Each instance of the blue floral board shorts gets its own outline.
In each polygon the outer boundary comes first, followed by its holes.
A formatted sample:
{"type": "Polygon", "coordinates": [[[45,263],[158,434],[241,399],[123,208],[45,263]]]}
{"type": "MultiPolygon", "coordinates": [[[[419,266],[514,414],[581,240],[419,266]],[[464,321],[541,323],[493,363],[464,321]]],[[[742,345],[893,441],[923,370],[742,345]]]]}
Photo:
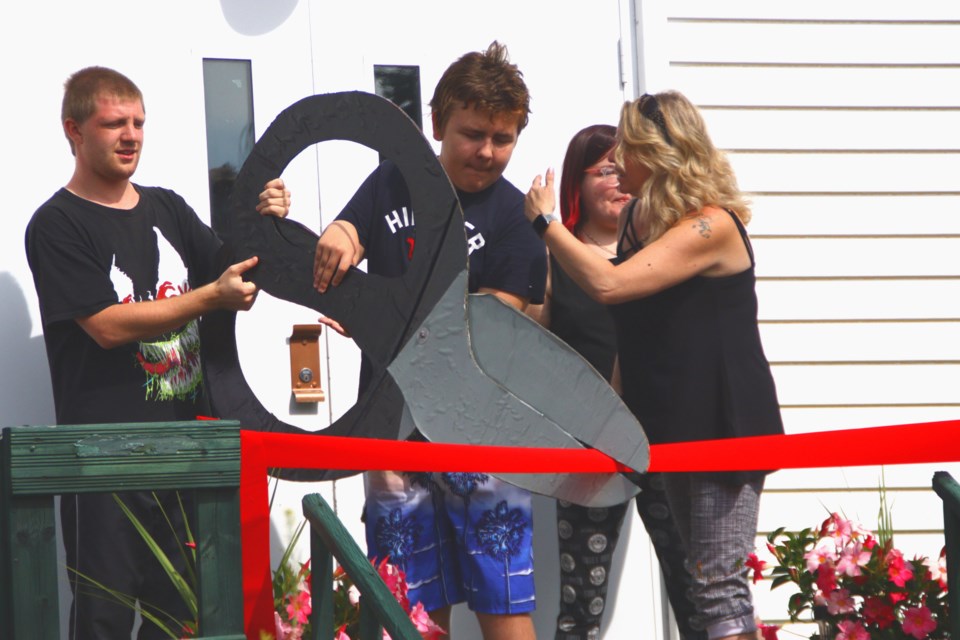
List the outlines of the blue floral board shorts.
{"type": "Polygon", "coordinates": [[[466,601],[472,611],[489,614],[515,614],[535,610],[531,497],[529,493],[486,474],[472,473],[426,473],[368,472],[365,476],[366,493],[365,518],[368,558],[387,558],[405,572],[411,605],[420,602],[429,611],[466,601]]]}

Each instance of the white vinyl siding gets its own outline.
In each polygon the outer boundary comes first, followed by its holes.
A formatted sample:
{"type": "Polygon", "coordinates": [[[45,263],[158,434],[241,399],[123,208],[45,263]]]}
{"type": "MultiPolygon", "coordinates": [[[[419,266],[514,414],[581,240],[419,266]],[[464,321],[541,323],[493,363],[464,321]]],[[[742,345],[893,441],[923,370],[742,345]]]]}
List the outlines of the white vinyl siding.
{"type": "MultiPolygon", "coordinates": [[[[939,2],[799,2],[638,0],[638,93],[677,89],[700,107],[716,144],[728,153],[742,188],[752,194],[754,218],[749,228],[756,251],[761,332],[777,385],[788,434],[954,419],[960,415],[960,91],[960,4],[939,2]]],[[[876,527],[881,469],[874,466],[779,471],[768,478],[760,518],[759,549],[767,532],[781,526],[798,529],[818,525],[831,510],[876,527]]],[[[958,464],[888,466],[884,468],[898,544],[907,553],[937,554],[943,544],[941,503],[929,487],[933,471],[944,468],[958,475],[958,464]]],[[[769,623],[783,624],[789,590],[760,583],[754,588],[760,616],[769,623]]],[[[791,460],[789,451],[779,451],[771,462],[791,460]]]]}

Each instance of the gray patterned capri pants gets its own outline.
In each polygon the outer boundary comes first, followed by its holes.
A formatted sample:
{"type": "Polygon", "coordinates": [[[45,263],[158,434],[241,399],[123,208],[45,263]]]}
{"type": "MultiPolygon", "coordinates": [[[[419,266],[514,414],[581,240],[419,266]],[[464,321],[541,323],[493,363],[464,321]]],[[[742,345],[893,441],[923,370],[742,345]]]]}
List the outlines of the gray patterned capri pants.
{"type": "Polygon", "coordinates": [[[762,476],[744,483],[733,483],[715,474],[687,473],[665,474],[667,497],[682,539],[687,549],[687,567],[692,577],[691,594],[697,612],[691,621],[691,627],[705,629],[710,640],[740,633],[753,633],[756,629],[750,584],[745,563],[748,554],[755,551],[759,501],[764,481],[762,476]]]}

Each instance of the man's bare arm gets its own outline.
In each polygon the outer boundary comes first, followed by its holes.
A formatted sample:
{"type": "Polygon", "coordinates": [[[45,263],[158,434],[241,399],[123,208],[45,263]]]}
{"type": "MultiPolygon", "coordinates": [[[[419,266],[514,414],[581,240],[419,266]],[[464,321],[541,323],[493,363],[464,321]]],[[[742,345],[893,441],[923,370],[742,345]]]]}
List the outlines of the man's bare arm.
{"type": "Polygon", "coordinates": [[[258,290],[255,284],[243,281],[242,274],[257,264],[259,258],[254,257],[229,267],[216,281],[184,294],[158,300],[112,305],[90,316],[76,319],[77,323],[103,348],[110,349],[139,340],[150,338],[169,332],[206,313],[219,309],[238,311],[247,310],[252,307],[258,290]]]}

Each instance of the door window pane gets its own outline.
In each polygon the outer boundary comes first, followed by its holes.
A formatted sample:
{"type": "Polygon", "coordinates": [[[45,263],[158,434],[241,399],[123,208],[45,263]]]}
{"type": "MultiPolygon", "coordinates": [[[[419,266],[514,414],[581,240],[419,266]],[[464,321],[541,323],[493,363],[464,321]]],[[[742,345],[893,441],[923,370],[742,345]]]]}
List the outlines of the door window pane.
{"type": "Polygon", "coordinates": [[[214,229],[221,228],[221,221],[227,213],[226,208],[229,195],[241,167],[255,143],[251,64],[250,60],[203,59],[203,71],[209,183],[212,225],[214,229]]]}

